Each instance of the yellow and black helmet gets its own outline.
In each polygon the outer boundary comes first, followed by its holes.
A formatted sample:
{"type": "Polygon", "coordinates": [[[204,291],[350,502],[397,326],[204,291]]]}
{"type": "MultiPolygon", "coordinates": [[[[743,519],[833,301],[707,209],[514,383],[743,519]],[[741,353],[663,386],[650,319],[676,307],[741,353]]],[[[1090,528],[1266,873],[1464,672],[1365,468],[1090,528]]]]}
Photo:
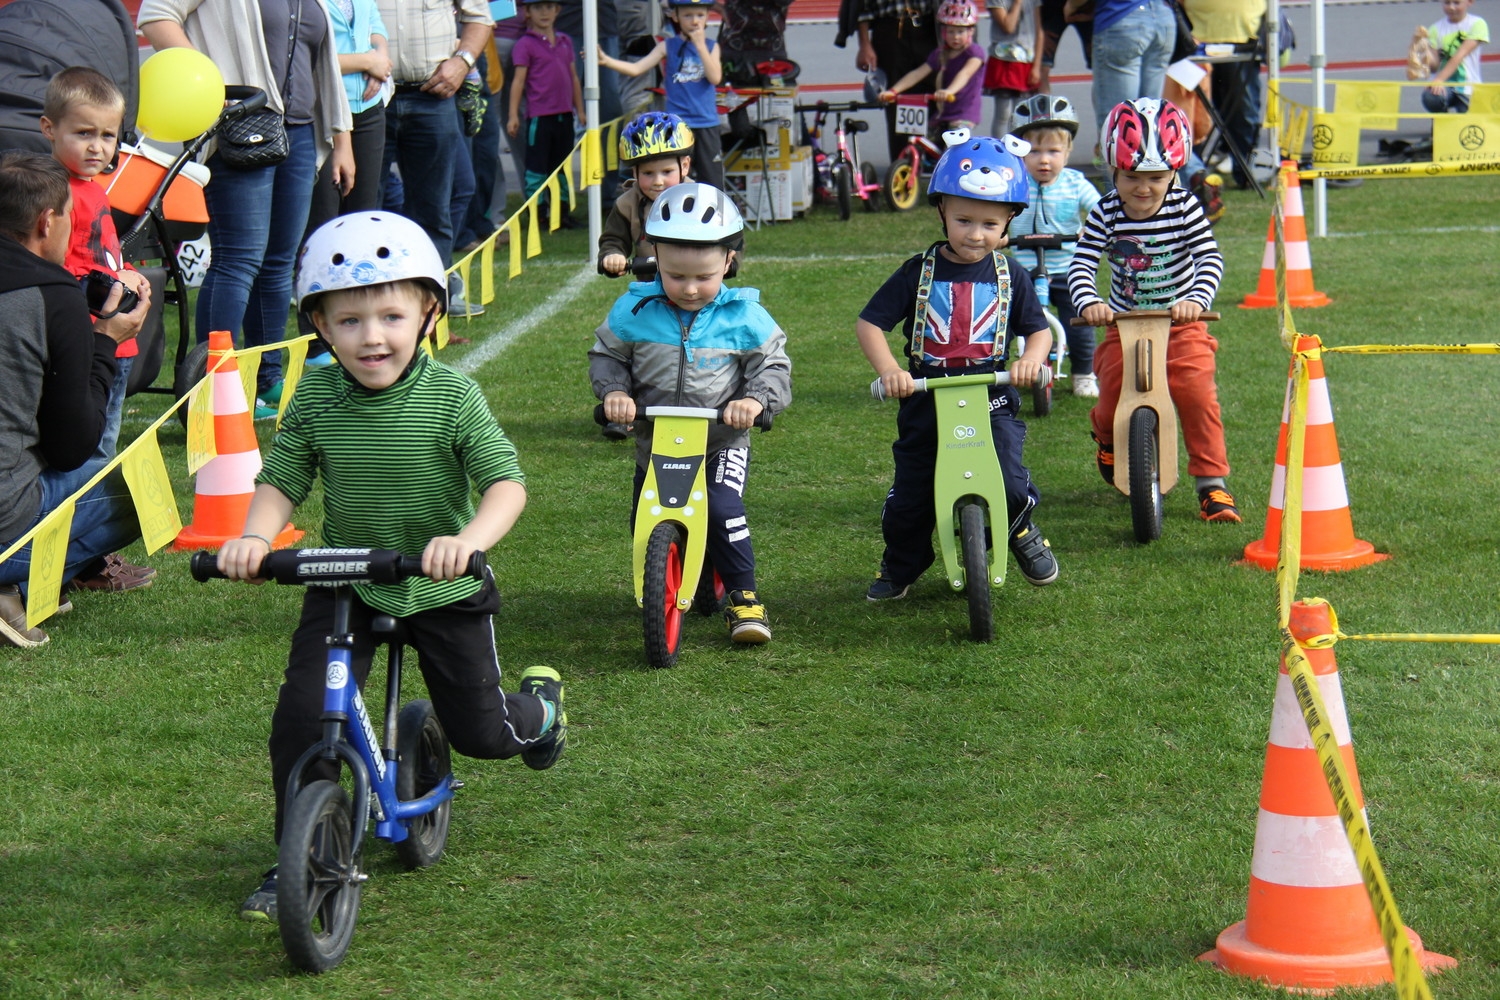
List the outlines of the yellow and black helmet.
{"type": "Polygon", "coordinates": [[[693,132],[679,116],[670,113],[653,111],[640,114],[623,128],[619,141],[619,159],[628,166],[655,158],[689,154],[694,143],[693,132]]]}

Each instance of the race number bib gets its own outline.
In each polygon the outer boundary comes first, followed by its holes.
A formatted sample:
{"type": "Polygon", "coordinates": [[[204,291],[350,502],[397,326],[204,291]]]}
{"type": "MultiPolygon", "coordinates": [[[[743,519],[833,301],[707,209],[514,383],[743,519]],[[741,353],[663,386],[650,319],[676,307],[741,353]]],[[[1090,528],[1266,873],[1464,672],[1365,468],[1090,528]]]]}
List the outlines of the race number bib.
{"type": "Polygon", "coordinates": [[[898,95],[896,103],[896,130],[899,134],[910,135],[926,135],[928,114],[927,99],[925,95],[914,96],[898,95]]]}

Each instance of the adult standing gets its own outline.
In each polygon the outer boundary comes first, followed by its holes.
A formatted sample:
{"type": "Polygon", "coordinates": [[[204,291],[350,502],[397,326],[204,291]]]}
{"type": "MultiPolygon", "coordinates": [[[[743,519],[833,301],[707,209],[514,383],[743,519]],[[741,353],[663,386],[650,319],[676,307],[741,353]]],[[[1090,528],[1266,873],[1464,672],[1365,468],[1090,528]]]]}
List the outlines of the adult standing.
{"type": "MultiPolygon", "coordinates": [[[[560,0],[560,9],[556,24],[558,30],[565,32],[573,39],[575,46],[575,70],[581,82],[585,79],[584,56],[584,29],[582,0],[560,0]]],[[[622,116],[622,106],[620,96],[621,74],[600,65],[598,69],[598,122],[590,123],[597,127],[622,116]]],[[[616,0],[596,0],[596,19],[599,47],[612,58],[619,58],[621,51],[616,0]]],[[[603,205],[612,205],[618,194],[620,175],[606,172],[602,187],[603,205]]]]}
{"type": "MultiPolygon", "coordinates": [[[[1102,135],[1104,119],[1116,104],[1142,97],[1160,98],[1176,37],[1176,20],[1165,0],[1097,0],[1094,19],[1092,100],[1098,133],[1102,135]]],[[[1082,0],[1069,0],[1065,9],[1072,10],[1082,6],[1082,0]]]]}
{"type": "MultiPolygon", "coordinates": [[[[1201,43],[1228,43],[1234,45],[1236,61],[1210,64],[1210,97],[1225,126],[1225,134],[1247,160],[1257,143],[1262,121],[1261,61],[1254,55],[1267,12],[1267,0],[1185,0],[1184,8],[1193,26],[1194,38],[1201,43]]],[[[1249,187],[1249,179],[1237,159],[1233,167],[1233,177],[1240,188],[1249,187]]]]}
{"type": "Polygon", "coordinates": [[[758,83],[757,65],[763,61],[788,59],[785,38],[787,12],[792,0],[724,0],[723,21],[717,38],[726,80],[735,85],[748,86],[758,83]]]}
{"type": "Polygon", "coordinates": [[[304,232],[308,235],[336,216],[356,211],[376,210],[380,207],[380,176],[385,144],[385,105],[381,91],[392,73],[385,27],[375,0],[326,0],[345,92],[352,116],[351,146],[355,167],[355,184],[346,191],[332,176],[337,162],[331,157],[322,164],[314,189],[309,216],[304,232]]]}
{"type": "Polygon", "coordinates": [[[469,71],[474,68],[493,28],[486,0],[378,0],[393,64],[394,96],[386,111],[386,151],[382,179],[387,178],[392,162],[399,167],[404,189],[402,213],[420,225],[432,240],[445,267],[451,262],[454,232],[451,207],[456,158],[465,144],[454,97],[469,71]]]}
{"type": "MultiPolygon", "coordinates": [[[[279,164],[245,169],[228,166],[216,144],[210,145],[207,163],[213,175],[205,189],[209,236],[214,252],[197,299],[196,330],[201,341],[213,330],[242,331],[246,348],[284,340],[296,257],[308,218],[315,179],[323,162],[332,157],[331,178],[346,196],[355,184],[355,167],[350,138],[352,122],[325,0],[143,0],[137,19],[142,34],[154,48],[189,47],[204,53],[219,69],[227,84],[256,87],[266,92],[269,107],[283,115],[290,150],[279,164]]],[[[280,352],[262,353],[257,381],[257,417],[272,417],[282,389],[280,352]]]]}
{"type": "MultiPolygon", "coordinates": [[[[107,399],[116,373],[115,347],[139,332],[150,306],[150,285],[142,285],[139,304],[130,312],[92,322],[84,295],[75,279],[62,267],[71,234],[69,172],[50,156],[14,151],[0,154],[0,356],[6,359],[0,370],[0,549],[5,549],[92,477],[104,460],[91,461],[105,426],[107,399]]],[[[63,579],[75,577],[108,554],[140,537],[139,524],[118,469],[75,503],[63,579]]],[[[33,647],[49,641],[43,630],[25,627],[25,606],[19,585],[29,578],[30,546],[0,564],[0,641],[14,646],[33,647]]],[[[121,288],[118,282],[105,303],[107,314],[118,304],[121,288]]]]}
{"type": "MultiPolygon", "coordinates": [[[[888,86],[914,69],[925,64],[928,57],[937,47],[935,4],[929,0],[853,0],[859,43],[856,65],[861,72],[884,71],[888,86]]],[[[894,104],[885,107],[889,153],[893,159],[907,142],[906,137],[896,131],[895,118],[896,110],[894,104]]],[[[912,87],[911,93],[931,93],[931,77],[912,87]]]]}

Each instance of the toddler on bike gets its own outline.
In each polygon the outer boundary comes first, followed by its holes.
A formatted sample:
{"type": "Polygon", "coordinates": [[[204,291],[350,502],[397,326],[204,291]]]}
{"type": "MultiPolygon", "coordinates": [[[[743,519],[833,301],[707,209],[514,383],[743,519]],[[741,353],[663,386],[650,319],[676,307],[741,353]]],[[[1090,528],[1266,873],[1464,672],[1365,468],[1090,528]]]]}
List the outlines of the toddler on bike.
{"type": "Polygon", "coordinates": [[[622,129],[618,149],[621,163],[631,168],[633,179],[622,183],[621,191],[604,223],[598,245],[600,270],[609,277],[619,277],[626,273],[634,256],[651,256],[644,229],[645,220],[656,198],[667,189],[688,180],[694,139],[693,131],[676,114],[648,111],[637,116],[622,129]]]}
{"type": "Polygon", "coordinates": [[[658,276],[651,282],[633,282],[611,309],[589,353],[591,383],[608,420],[633,426],[638,439],[631,519],[650,462],[652,422],[638,416],[638,408],[662,405],[723,409],[723,423],[709,426],[707,451],[708,515],[707,557],[727,591],[724,613],[732,642],[751,644],[767,643],[771,635],[766,610],[756,593],[754,557],[743,499],[749,466],[749,429],[762,410],[777,414],[791,402],[790,362],[785,350],[785,334],[760,303],[757,289],[725,289],[723,280],[734,275],[744,220],[727,194],[706,184],[687,183],[670,188],[655,200],[645,227],[658,261],[658,276]]]}
{"type": "Polygon", "coordinates": [[[1114,313],[1138,309],[1170,309],[1172,322],[1166,360],[1168,388],[1179,414],[1203,520],[1214,522],[1241,522],[1240,515],[1224,480],[1229,472],[1215,378],[1215,354],[1219,344],[1198,316],[1211,307],[1223,270],[1223,259],[1197,197],[1173,183],[1191,145],[1191,129],[1185,114],[1173,104],[1149,97],[1116,104],[1105,120],[1102,140],[1105,163],[1112,169],[1115,186],[1089,213],[1067,276],[1074,303],[1087,323],[1110,327],[1095,356],[1100,399],[1090,413],[1099,469],[1107,484],[1114,482],[1113,420],[1121,388],[1123,362],[1114,313]],[[1111,268],[1111,292],[1107,304],[1096,292],[1096,270],[1105,259],[1111,268]]]}
{"type": "Polygon", "coordinates": [[[1027,185],[1019,140],[977,137],[950,147],[935,166],[928,190],[929,201],[936,206],[947,239],[908,259],[878,290],[860,314],[855,328],[861,349],[880,378],[886,395],[900,398],[897,441],[892,445],[896,472],[881,515],[885,545],[878,576],[865,595],[872,601],[900,599],[935,559],[932,537],[936,521],[933,487],[937,455],[937,416],[932,394],[914,394],[914,377],[939,378],[1009,368],[1013,385],[990,388],[990,423],[1007,493],[1009,545],[1026,580],[1037,587],[1052,583],[1058,576],[1056,557],[1030,516],[1040,497],[1021,458],[1026,426],[1019,418],[1020,396],[1016,388],[1035,384],[1051,348],[1051,333],[1026,269],[1001,252],[1009,222],[1027,204],[1027,185]],[[897,362],[885,335],[903,323],[907,364],[897,362]],[[1015,336],[1025,336],[1026,350],[1012,361],[1008,352],[1015,336]]]}
{"type": "MultiPolygon", "coordinates": [[[[311,235],[302,250],[296,281],[297,302],[339,363],[305,372],[259,475],[242,537],[228,541],[218,553],[218,569],[232,579],[255,580],[275,537],[321,475],[326,513],[322,538],[328,546],[421,551],[424,576],[383,585],[357,584],[348,630],[354,637],[352,673],[362,687],[377,643],[371,621],[380,614],[398,619],[398,640],[414,648],[436,713],[455,751],[484,760],[518,755],[533,769],[551,768],[567,745],[562,681],[553,669],[533,666],[522,673],[519,694],[502,691],[491,620],[500,602],[491,574],[481,581],[465,574],[471,553],[488,550],[507,534],[526,504],[526,490],[514,447],[494,420],[480,389],[471,379],[435,360],[420,346],[446,307],[445,269],[431,241],[416,223],[391,213],[373,212],[335,218],[311,235]],[[477,511],[470,495],[476,487],[480,495],[477,511]]],[[[328,636],[334,632],[332,593],[326,588],[307,587],[274,712],[269,743],[276,808],[276,838],[281,839],[285,787],[298,757],[320,737],[328,636]]],[[[241,908],[246,919],[276,918],[275,868],[241,908]]],[[[319,764],[330,772],[312,777],[337,777],[336,764],[319,764]]]]}
{"type": "MultiPolygon", "coordinates": [[[[1067,98],[1039,93],[1018,104],[1011,119],[1011,133],[1029,143],[1030,151],[1025,156],[1030,204],[1011,221],[1011,237],[1040,233],[1075,234],[1100,198],[1098,191],[1082,173],[1066,166],[1079,125],[1077,115],[1067,98]]],[[[1045,249],[1043,259],[1048,275],[1048,297],[1066,334],[1073,395],[1097,398],[1099,391],[1093,368],[1095,341],[1092,327],[1070,325],[1070,320],[1078,315],[1066,282],[1074,244],[1070,242],[1060,249],[1045,249]]],[[[1033,259],[1023,259],[1023,263],[1034,264],[1033,259]]]]}
{"type": "Polygon", "coordinates": [[[893,102],[896,96],[909,90],[932,74],[937,73],[935,93],[936,110],[928,130],[929,136],[936,137],[946,130],[963,127],[975,129],[982,113],[984,50],[974,42],[975,28],[978,22],[977,12],[970,0],[945,0],[938,8],[936,17],[940,28],[940,46],[928,56],[925,63],[908,72],[879,97],[885,103],[893,102]]]}

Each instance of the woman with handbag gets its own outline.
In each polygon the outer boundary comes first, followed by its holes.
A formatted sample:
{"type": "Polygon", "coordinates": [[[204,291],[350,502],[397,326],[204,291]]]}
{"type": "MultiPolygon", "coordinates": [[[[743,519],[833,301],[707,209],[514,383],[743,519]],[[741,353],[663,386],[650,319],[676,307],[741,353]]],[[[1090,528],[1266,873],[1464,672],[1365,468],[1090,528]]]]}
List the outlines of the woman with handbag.
{"type": "MultiPolygon", "coordinates": [[[[226,84],[257,87],[268,94],[267,112],[250,116],[256,127],[219,135],[207,148],[211,179],[205,189],[212,257],[198,296],[195,321],[200,342],[213,330],[243,331],[243,346],[252,347],[284,340],[296,256],[307,221],[315,179],[324,160],[332,157],[331,181],[346,195],[353,188],[355,171],[350,139],[352,120],[325,0],[142,0],[137,27],[155,49],[189,46],[207,55],[222,72],[226,84]]],[[[274,416],[281,389],[280,352],[263,353],[257,379],[256,418],[274,416]]]]}

